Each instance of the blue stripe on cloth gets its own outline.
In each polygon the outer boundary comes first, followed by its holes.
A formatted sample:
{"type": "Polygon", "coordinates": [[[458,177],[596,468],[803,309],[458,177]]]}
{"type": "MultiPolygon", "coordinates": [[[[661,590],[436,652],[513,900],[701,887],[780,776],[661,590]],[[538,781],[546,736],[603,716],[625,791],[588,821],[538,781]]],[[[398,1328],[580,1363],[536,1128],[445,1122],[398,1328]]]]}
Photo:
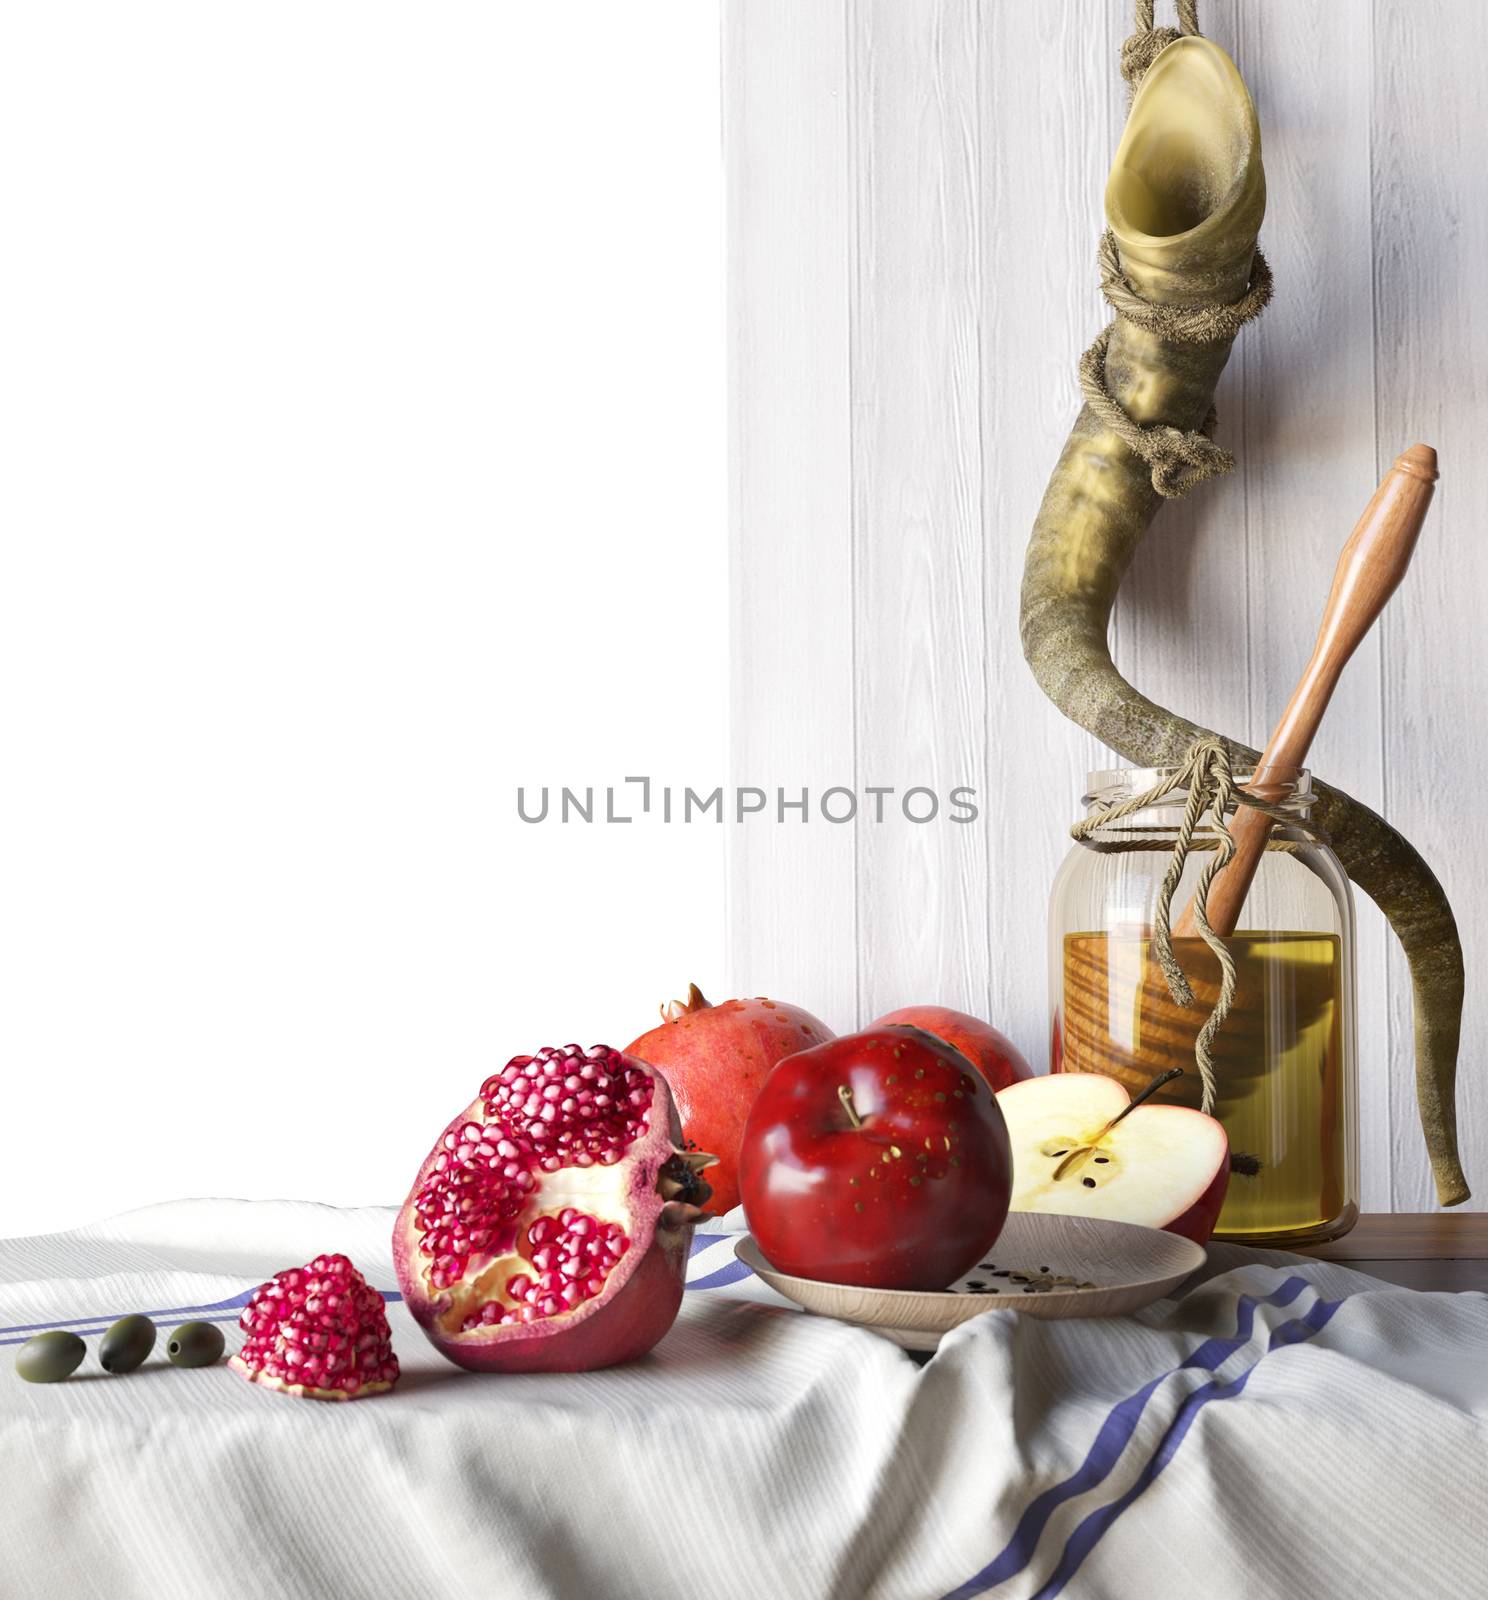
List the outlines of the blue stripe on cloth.
{"type": "MultiPolygon", "coordinates": [[[[41,1323],[0,1327],[0,1346],[24,1343],[34,1333],[58,1329],[74,1329],[81,1333],[103,1330],[124,1315],[143,1314],[153,1319],[186,1316],[209,1321],[235,1321],[237,1312],[245,1306],[259,1284],[234,1296],[217,1302],[157,1309],[136,1313],[123,1312],[90,1314],[41,1323]],[[230,1312],[230,1316],[212,1316],[218,1312],[230,1312]]],[[[388,1303],[399,1303],[404,1297],[397,1291],[379,1291],[388,1303]]]]}
{"type": "MultiPolygon", "coordinates": [[[[58,1329],[73,1329],[85,1337],[100,1332],[127,1312],[73,1316],[53,1321],[0,1327],[0,1347],[23,1343],[36,1333],[58,1329]]],[[[141,1313],[152,1318],[191,1316],[208,1321],[236,1321],[236,1314],[245,1306],[258,1285],[229,1298],[216,1302],[151,1310],[141,1313]],[[230,1311],[228,1316],[212,1315],[230,1311]]],[[[686,1287],[704,1289],[718,1287],[749,1275],[750,1270],[735,1259],[730,1265],[708,1274],[686,1287]]],[[[711,1246],[733,1240],[737,1235],[699,1232],[694,1234],[689,1251],[690,1259],[711,1246]]],[[[396,1290],[382,1290],[383,1298],[390,1303],[400,1303],[404,1297],[396,1290]]]]}
{"type": "Polygon", "coordinates": [[[1067,1478],[1040,1494],[1026,1507],[1007,1546],[993,1561],[944,1598],[948,1600],[968,1600],[1022,1571],[1030,1561],[1048,1523],[1060,1506],[1097,1486],[1111,1473],[1128,1446],[1150,1398],[1167,1379],[1184,1370],[1216,1370],[1228,1357],[1246,1345],[1253,1335],[1255,1312],[1260,1305],[1286,1306],[1309,1286],[1307,1280],[1295,1276],[1287,1279],[1268,1296],[1239,1296],[1236,1303],[1236,1333],[1231,1337],[1206,1339],[1177,1366],[1159,1375],[1109,1411],[1081,1465],[1067,1478]]]}
{"type": "MultiPolygon", "coordinates": [[[[100,1322],[98,1326],[78,1325],[71,1325],[69,1329],[83,1339],[99,1336],[105,1333],[111,1324],[107,1322],[100,1322]]],[[[191,1320],[209,1322],[217,1322],[235,1325],[239,1322],[240,1313],[236,1311],[224,1312],[195,1317],[191,1320]]],[[[20,1336],[0,1339],[0,1347],[26,1343],[29,1336],[20,1336]]]]}
{"type": "Polygon", "coordinates": [[[1184,1400],[1158,1447],[1131,1487],[1118,1499],[1087,1516],[1070,1537],[1053,1574],[1032,1600],[1055,1600],[1093,1548],[1127,1508],[1148,1488],[1174,1457],[1199,1411],[1206,1403],[1238,1397],[1265,1357],[1278,1349],[1308,1341],[1324,1328],[1344,1301],[1317,1301],[1304,1316],[1280,1325],[1272,1335],[1265,1353],[1235,1379],[1203,1385],[1184,1400]]]}
{"type": "Polygon", "coordinates": [[[742,1261],[735,1258],[719,1268],[693,1281],[688,1282],[685,1287],[687,1291],[714,1289],[738,1282],[752,1274],[752,1269],[742,1261]]]}

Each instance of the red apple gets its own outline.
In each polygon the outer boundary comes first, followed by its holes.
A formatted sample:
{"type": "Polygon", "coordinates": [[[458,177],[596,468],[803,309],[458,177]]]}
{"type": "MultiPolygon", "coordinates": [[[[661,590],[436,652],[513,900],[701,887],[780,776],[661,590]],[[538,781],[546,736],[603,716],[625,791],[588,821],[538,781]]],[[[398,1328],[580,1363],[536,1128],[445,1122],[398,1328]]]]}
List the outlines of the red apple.
{"type": "Polygon", "coordinates": [[[968,1058],[996,1092],[1033,1075],[1028,1062],[1007,1037],[989,1024],[972,1015],[941,1006],[923,1005],[901,1008],[878,1019],[870,1026],[907,1025],[919,1027],[950,1044],[968,1058]]]}
{"type": "Polygon", "coordinates": [[[740,1152],[740,1183],[747,1222],[763,1254],[781,1272],[830,1282],[888,1289],[942,1290],[980,1261],[1001,1232],[1008,1208],[1012,1169],[1006,1130],[993,1093],[957,1050],[919,1028],[874,1027],[792,1055],[771,1071],[750,1113],[740,1152]]]}
{"type": "Polygon", "coordinates": [[[708,1150],[719,1158],[708,1174],[713,1193],[705,1209],[720,1216],[739,1203],[737,1168],[739,1144],[754,1098],[772,1068],[783,1058],[834,1037],[833,1032],[811,1014],[798,1007],[762,998],[731,1000],[712,1006],[693,984],[686,1001],[675,1001],[663,1008],[664,1023],[632,1042],[624,1052],[660,1070],[668,1083],[682,1121],[687,1148],[708,1150]]]}
{"type": "Polygon", "coordinates": [[[1183,1235],[1201,1244],[1209,1240],[1224,1201],[1230,1170],[1228,1139],[1219,1121],[1198,1111],[1175,1105],[1135,1103],[1120,1082],[1100,1074],[1058,1073],[1015,1084],[996,1095],[1009,1131],[1014,1161],[1012,1210],[1089,1216],[1141,1224],[1183,1235]]]}

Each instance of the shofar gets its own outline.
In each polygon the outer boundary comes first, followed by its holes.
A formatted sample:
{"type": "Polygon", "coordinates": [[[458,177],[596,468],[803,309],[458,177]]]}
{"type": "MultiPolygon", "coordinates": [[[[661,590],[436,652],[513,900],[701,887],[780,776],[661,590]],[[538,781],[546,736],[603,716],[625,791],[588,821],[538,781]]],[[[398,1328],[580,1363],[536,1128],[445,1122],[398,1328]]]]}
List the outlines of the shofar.
{"type": "MultiPolygon", "coordinates": [[[[1108,181],[1105,210],[1125,281],[1143,300],[1171,308],[1231,305],[1247,294],[1266,197],[1254,105],[1234,64],[1221,48],[1201,37],[1183,37],[1164,48],[1140,83],[1108,181]]],[[[1118,674],[1108,650],[1108,624],[1121,580],[1162,499],[1152,483],[1160,468],[1128,446],[1086,403],[1079,414],[1042,501],[1026,557],[1020,620],[1024,652],[1037,680],[1059,709],[1129,761],[1151,767],[1180,765],[1193,739],[1209,731],[1153,703],[1118,674]]],[[[1380,905],[1405,950],[1414,983],[1418,1109],[1441,1205],[1456,1205],[1470,1196],[1457,1151],[1455,1081],[1464,981],[1461,949],[1454,917],[1439,882],[1411,845],[1379,816],[1340,791],[1318,783],[1314,816],[1353,881],[1380,905]]],[[[1105,347],[1104,374],[1107,392],[1137,424],[1177,431],[1152,435],[1160,444],[1203,429],[1234,332],[1199,343],[1166,337],[1121,316],[1105,347]]],[[[1254,765],[1258,752],[1226,738],[1236,769],[1254,765]]]]}

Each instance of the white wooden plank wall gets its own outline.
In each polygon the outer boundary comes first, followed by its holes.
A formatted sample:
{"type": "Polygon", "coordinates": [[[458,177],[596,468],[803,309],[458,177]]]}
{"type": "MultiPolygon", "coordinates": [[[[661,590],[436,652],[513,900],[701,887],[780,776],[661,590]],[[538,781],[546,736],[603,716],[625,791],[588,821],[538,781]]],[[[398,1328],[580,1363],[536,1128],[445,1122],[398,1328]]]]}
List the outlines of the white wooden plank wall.
{"type": "MultiPolygon", "coordinates": [[[[1109,759],[1041,697],[1021,659],[1016,622],[1023,549],[1045,481],[1077,406],[1074,361],[1105,319],[1093,263],[1104,181],[1127,103],[1115,60],[1131,19],[1127,0],[726,0],[725,83],[731,302],[733,781],[767,788],[974,785],[983,809],[979,825],[751,823],[730,829],[730,977],[737,990],[799,999],[841,1029],[909,1001],[938,999],[989,1015],[1041,1063],[1046,1053],[1045,905],[1086,770],[1109,759]]],[[[1387,816],[1421,847],[1447,886],[1463,926],[1470,985],[1459,1103],[1474,1207],[1488,1209],[1488,1007],[1474,982],[1488,930],[1479,791],[1486,777],[1481,688],[1488,572],[1488,304],[1480,292],[1488,246],[1488,7],[1475,0],[1206,0],[1202,25],[1239,60],[1261,112],[1270,202],[1262,242],[1278,277],[1276,302],[1241,338],[1219,395],[1220,437],[1241,456],[1238,471],[1162,512],[1125,585],[1113,632],[1117,663],[1147,694],[1260,744],[1305,658],[1341,542],[1393,454],[1419,437],[1440,449],[1444,477],[1415,569],[1340,687],[1312,765],[1387,816]]],[[[1359,958],[1364,1207],[1429,1210],[1433,1194],[1414,1113],[1409,975],[1382,918],[1361,900],[1359,958]]]]}
{"type": "MultiPolygon", "coordinates": [[[[841,7],[791,0],[752,0],[725,10],[729,340],[730,524],[731,530],[731,765],[735,782],[765,789],[810,786],[814,792],[853,781],[853,612],[848,250],[851,217],[845,35],[841,7]]],[[[849,828],[757,823],[731,831],[729,908],[731,969],[759,974],[750,991],[788,993],[834,1016],[851,1014],[855,1002],[853,837],[849,828]],[[793,981],[779,981],[782,956],[793,981]]]]}

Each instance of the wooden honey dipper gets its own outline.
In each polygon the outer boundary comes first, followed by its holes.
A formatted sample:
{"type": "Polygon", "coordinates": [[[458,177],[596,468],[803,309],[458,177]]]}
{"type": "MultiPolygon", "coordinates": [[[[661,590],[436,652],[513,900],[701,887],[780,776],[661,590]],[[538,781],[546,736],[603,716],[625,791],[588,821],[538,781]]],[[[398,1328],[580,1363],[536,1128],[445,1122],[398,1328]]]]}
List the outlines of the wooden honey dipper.
{"type": "MultiPolygon", "coordinates": [[[[1436,451],[1431,446],[1415,444],[1398,457],[1381,482],[1341,552],[1311,658],[1267,744],[1246,792],[1271,801],[1302,766],[1344,667],[1407,572],[1438,478],[1436,451]]],[[[1273,826],[1273,818],[1259,809],[1241,805],[1230,829],[1236,847],[1232,859],[1211,881],[1206,908],[1211,928],[1223,938],[1234,932],[1273,826]]],[[[1192,901],[1173,928],[1176,937],[1192,936],[1197,932],[1192,901]]]]}

